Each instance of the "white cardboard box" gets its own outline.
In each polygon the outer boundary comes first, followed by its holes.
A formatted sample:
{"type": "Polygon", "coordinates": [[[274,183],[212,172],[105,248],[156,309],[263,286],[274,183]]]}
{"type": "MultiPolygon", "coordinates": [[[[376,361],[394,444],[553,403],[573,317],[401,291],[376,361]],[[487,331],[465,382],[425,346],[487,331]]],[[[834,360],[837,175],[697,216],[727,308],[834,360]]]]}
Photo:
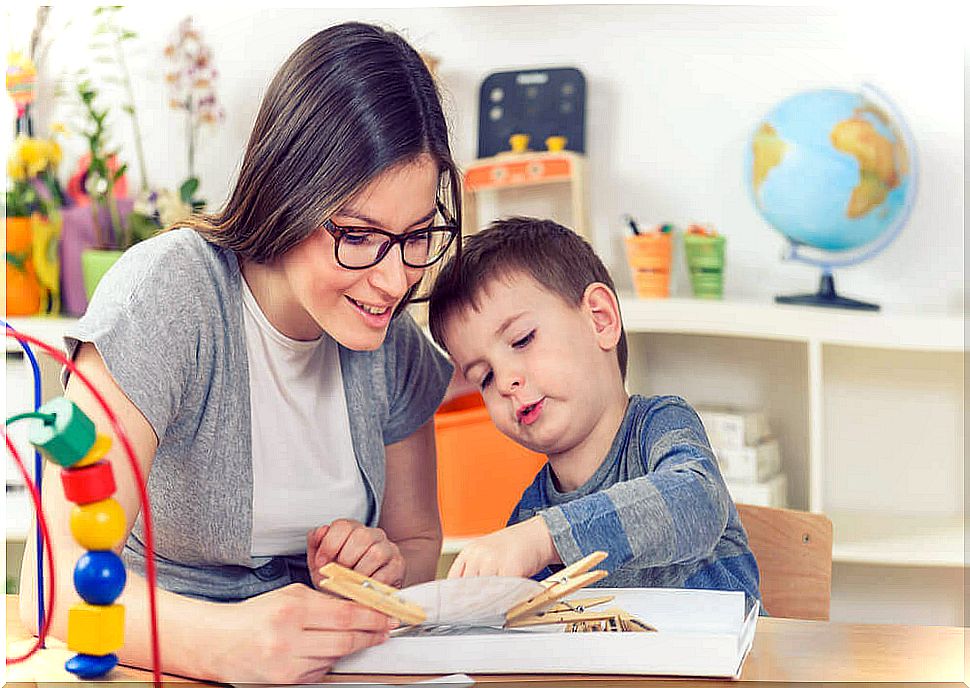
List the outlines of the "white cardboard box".
{"type": "Polygon", "coordinates": [[[595,593],[616,595],[612,603],[657,628],[657,632],[637,633],[564,633],[561,624],[509,630],[444,627],[439,634],[427,633],[411,637],[395,631],[387,642],[347,656],[334,665],[334,674],[442,674],[453,673],[512,674],[558,674],[562,673],[737,677],[753,641],[759,609],[757,603],[747,610],[744,592],[672,589],[595,588],[595,593]]]}
{"type": "Polygon", "coordinates": [[[728,481],[753,483],[765,481],[781,471],[781,459],[779,447],[777,440],[769,438],[754,446],[731,449],[715,447],[714,450],[724,479],[728,481]]]}
{"type": "Polygon", "coordinates": [[[740,449],[746,446],[755,446],[771,434],[766,415],[763,410],[741,411],[727,408],[713,407],[704,407],[696,409],[703,423],[712,447],[727,449],[740,449]]]}
{"type": "Polygon", "coordinates": [[[736,503],[744,503],[758,506],[779,507],[787,507],[787,481],[785,473],[778,473],[774,477],[762,482],[749,483],[733,481],[725,481],[729,492],[736,503]]]}

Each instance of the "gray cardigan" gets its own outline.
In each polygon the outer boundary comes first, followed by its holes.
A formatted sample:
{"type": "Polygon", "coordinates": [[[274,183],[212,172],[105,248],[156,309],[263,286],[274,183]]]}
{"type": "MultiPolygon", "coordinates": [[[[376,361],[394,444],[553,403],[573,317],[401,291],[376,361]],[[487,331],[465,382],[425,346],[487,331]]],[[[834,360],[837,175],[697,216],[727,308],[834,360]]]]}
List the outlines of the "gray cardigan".
{"type": "MultiPolygon", "coordinates": [[[[252,470],[248,362],[242,327],[241,273],[234,254],[209,244],[191,229],[178,229],[145,241],[128,250],[100,282],[84,317],[64,336],[68,352],[72,357],[80,342],[93,342],[118,385],[152,425],[159,442],[148,482],[154,529],[158,582],[165,590],[218,601],[243,599],[307,577],[303,557],[253,558],[250,553],[252,526],[252,470]]],[[[385,484],[385,446],[406,438],[433,416],[451,376],[451,366],[406,314],[391,322],[384,345],[373,352],[338,348],[355,455],[363,475],[369,502],[368,526],[378,523],[385,484]]],[[[122,554],[130,569],[144,575],[144,521],[140,514],[122,554]]],[[[116,463],[115,471],[130,471],[126,463],[116,463]]]]}

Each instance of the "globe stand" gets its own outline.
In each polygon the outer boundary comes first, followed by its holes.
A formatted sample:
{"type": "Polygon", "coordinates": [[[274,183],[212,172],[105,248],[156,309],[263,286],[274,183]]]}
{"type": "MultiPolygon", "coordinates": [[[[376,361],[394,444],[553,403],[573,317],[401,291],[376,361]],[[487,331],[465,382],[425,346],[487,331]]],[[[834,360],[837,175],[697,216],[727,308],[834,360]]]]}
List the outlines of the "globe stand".
{"type": "Polygon", "coordinates": [[[836,293],[834,285],[834,277],[831,272],[823,272],[820,279],[819,289],[817,293],[783,296],[776,296],[774,300],[778,303],[804,305],[811,305],[824,307],[843,308],[868,311],[877,311],[881,309],[879,305],[841,296],[836,293]]]}

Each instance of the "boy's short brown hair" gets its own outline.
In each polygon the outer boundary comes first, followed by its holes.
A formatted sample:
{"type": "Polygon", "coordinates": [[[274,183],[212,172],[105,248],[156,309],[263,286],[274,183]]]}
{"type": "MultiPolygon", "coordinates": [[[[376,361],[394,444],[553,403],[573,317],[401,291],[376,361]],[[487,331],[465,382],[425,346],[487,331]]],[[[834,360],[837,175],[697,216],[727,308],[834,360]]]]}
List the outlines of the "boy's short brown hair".
{"type": "MultiPolygon", "coordinates": [[[[569,304],[578,307],[587,287],[594,282],[603,283],[616,293],[613,281],[608,271],[588,242],[571,230],[553,221],[524,217],[513,217],[493,222],[487,229],[466,238],[461,253],[447,262],[437,276],[429,300],[429,324],[432,336],[440,346],[445,347],[444,332],[447,319],[455,313],[469,307],[477,310],[480,294],[490,280],[500,277],[508,277],[520,272],[532,277],[539,285],[564,299],[569,304]]],[[[617,346],[617,357],[621,375],[625,379],[628,353],[625,331],[622,327],[617,346]]]]}

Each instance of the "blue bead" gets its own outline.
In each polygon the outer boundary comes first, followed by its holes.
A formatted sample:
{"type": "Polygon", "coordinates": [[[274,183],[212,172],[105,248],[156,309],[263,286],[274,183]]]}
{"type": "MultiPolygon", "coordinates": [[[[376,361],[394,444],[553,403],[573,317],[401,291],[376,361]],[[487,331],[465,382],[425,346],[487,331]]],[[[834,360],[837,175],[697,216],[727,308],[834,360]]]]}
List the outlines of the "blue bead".
{"type": "Polygon", "coordinates": [[[74,585],[77,591],[84,601],[93,605],[110,605],[116,600],[123,590],[126,582],[126,572],[122,560],[112,551],[99,551],[88,551],[78,559],[74,572],[74,585]]]}
{"type": "Polygon", "coordinates": [[[102,656],[82,654],[77,654],[65,663],[65,669],[69,672],[74,674],[80,678],[86,680],[100,677],[106,674],[114,668],[118,662],[118,658],[114,653],[102,656]]]}

